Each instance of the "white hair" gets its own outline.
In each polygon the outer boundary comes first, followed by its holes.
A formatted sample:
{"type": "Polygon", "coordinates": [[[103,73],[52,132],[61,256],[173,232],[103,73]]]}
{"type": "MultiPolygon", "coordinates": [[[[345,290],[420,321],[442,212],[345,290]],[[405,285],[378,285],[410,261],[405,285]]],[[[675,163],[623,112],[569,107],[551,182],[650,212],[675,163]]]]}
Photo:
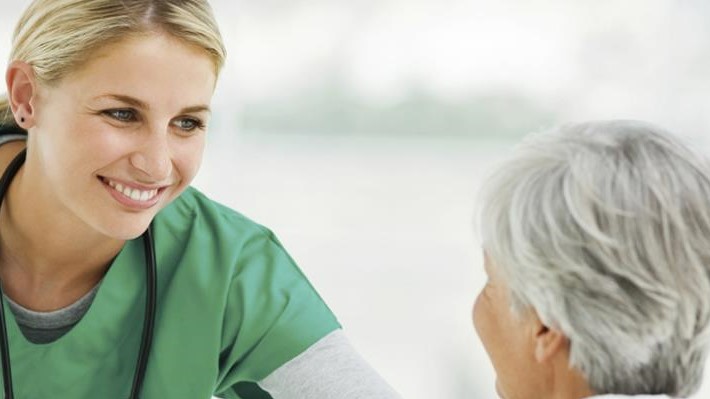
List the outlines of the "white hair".
{"type": "Polygon", "coordinates": [[[710,167],[705,159],[659,128],[638,121],[603,121],[563,126],[528,138],[489,180],[484,188],[479,219],[484,248],[502,273],[510,288],[513,310],[534,309],[544,324],[560,329],[570,340],[570,365],[580,370],[595,393],[692,395],[701,384],[710,335],[710,167]]]}

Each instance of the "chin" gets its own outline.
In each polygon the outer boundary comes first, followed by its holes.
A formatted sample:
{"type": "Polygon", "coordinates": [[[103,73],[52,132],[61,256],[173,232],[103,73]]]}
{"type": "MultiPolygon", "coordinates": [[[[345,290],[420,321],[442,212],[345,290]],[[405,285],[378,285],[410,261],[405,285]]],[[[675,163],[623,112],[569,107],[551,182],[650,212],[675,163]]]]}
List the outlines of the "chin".
{"type": "Polygon", "coordinates": [[[131,218],[122,218],[122,221],[110,223],[101,223],[96,229],[104,235],[113,239],[118,240],[126,241],[135,239],[141,236],[148,228],[154,216],[153,214],[149,217],[131,218]]]}
{"type": "Polygon", "coordinates": [[[148,226],[146,224],[145,228],[139,230],[135,229],[128,231],[115,231],[109,232],[106,235],[113,239],[124,241],[128,241],[136,239],[142,236],[142,234],[146,231],[148,226]]]}
{"type": "Polygon", "coordinates": [[[114,235],[111,237],[113,238],[124,241],[128,241],[136,239],[142,236],[142,235],[147,229],[146,225],[146,229],[136,232],[128,232],[124,234],[120,234],[114,235]]]}

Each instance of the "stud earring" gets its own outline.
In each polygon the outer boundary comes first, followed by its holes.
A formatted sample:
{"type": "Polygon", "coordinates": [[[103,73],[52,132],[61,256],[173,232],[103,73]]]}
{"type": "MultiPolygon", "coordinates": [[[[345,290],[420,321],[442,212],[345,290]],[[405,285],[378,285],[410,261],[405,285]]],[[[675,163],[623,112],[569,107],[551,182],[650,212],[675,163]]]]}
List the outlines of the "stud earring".
{"type": "Polygon", "coordinates": [[[25,118],[24,117],[20,117],[22,118],[20,119],[23,124],[25,122],[25,118]]]}

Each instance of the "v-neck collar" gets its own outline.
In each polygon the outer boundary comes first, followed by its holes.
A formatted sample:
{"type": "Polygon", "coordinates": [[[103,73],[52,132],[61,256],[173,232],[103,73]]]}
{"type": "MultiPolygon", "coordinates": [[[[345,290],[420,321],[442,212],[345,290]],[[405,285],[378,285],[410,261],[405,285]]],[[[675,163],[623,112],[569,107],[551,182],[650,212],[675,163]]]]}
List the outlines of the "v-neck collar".
{"type": "Polygon", "coordinates": [[[119,344],[130,331],[136,320],[142,325],[143,309],[145,294],[145,263],[141,238],[127,241],[112,263],[102,281],[91,305],[81,320],[67,333],[55,341],[45,344],[36,344],[27,340],[20,330],[16,319],[7,302],[3,300],[11,358],[14,367],[15,362],[37,354],[50,361],[55,356],[66,361],[65,356],[75,357],[81,353],[92,356],[103,356],[104,352],[114,350],[116,346],[109,343],[113,342],[119,344]]]}

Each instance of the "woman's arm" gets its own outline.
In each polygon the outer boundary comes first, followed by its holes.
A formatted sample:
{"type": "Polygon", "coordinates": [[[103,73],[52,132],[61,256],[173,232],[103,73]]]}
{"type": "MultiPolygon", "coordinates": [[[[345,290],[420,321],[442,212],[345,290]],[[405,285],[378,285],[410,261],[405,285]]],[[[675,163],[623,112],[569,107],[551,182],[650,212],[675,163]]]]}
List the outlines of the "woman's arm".
{"type": "MultiPolygon", "coordinates": [[[[214,395],[230,399],[395,399],[399,397],[353,348],[347,341],[336,318],[320,296],[271,232],[260,226],[255,233],[253,224],[248,228],[239,227],[242,222],[234,221],[224,231],[234,233],[235,237],[226,237],[224,241],[211,244],[230,249],[222,252],[228,255],[233,249],[236,261],[232,279],[228,288],[221,331],[221,347],[219,357],[219,374],[214,395]]],[[[226,210],[218,220],[226,222],[231,218],[226,210]]]]}
{"type": "Polygon", "coordinates": [[[269,393],[273,399],[293,399],[297,398],[320,399],[392,399],[400,397],[356,351],[350,344],[342,330],[336,330],[315,343],[300,355],[282,366],[257,384],[269,393]]]}

